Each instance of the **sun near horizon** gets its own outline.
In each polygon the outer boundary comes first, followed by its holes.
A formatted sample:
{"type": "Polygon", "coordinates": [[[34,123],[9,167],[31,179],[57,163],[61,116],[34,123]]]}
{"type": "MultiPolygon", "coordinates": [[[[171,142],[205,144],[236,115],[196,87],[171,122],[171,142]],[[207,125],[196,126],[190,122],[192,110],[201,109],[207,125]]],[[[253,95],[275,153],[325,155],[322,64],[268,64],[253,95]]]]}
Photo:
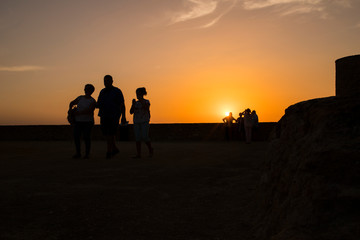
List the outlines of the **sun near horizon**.
{"type": "MultiPolygon", "coordinates": [[[[96,100],[103,85],[103,75],[110,74],[114,79],[114,85],[122,90],[125,98],[127,120],[133,122],[129,110],[137,87],[146,87],[151,105],[151,123],[220,123],[226,112],[232,112],[234,117],[247,108],[257,111],[260,122],[277,122],[283,115],[286,108],[300,101],[335,95],[335,59],[360,52],[359,42],[360,38],[360,1],[351,0],[333,1],[308,1],[232,0],[135,1],[120,1],[105,3],[94,1],[83,1],[33,2],[21,1],[1,1],[0,48],[0,125],[56,125],[67,124],[66,117],[69,102],[83,94],[84,85],[91,82],[96,88],[93,96],[96,100]]],[[[96,116],[95,123],[100,123],[96,116]]]]}

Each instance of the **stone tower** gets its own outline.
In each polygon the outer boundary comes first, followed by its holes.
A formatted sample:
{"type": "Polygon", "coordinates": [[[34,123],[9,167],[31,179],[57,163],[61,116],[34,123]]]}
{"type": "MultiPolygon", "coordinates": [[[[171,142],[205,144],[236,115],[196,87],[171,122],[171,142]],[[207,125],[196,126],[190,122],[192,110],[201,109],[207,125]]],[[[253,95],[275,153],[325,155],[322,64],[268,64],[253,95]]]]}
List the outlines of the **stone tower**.
{"type": "Polygon", "coordinates": [[[339,59],[335,61],[336,67],[336,96],[340,97],[355,96],[360,97],[360,55],[352,55],[354,56],[349,56],[339,59]]]}

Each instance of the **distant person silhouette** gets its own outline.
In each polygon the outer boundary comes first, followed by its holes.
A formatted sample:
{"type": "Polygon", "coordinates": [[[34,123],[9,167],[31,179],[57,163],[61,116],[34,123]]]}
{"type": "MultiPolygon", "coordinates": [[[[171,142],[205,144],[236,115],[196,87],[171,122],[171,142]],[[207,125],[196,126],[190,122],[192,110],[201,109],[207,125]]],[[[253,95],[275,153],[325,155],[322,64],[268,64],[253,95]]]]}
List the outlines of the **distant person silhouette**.
{"type": "Polygon", "coordinates": [[[91,96],[95,89],[93,85],[89,84],[86,84],[84,90],[85,94],[78,97],[74,100],[70,102],[69,107],[69,111],[76,106],[74,113],[74,140],[76,149],[76,153],[72,158],[81,158],[81,142],[80,140],[82,134],[84,139],[85,145],[85,154],[84,158],[89,158],[91,143],[91,131],[94,124],[94,112],[96,104],[95,99],[91,96]]]}
{"type": "Polygon", "coordinates": [[[251,113],[251,117],[253,124],[253,133],[255,130],[256,132],[259,125],[259,119],[258,115],[257,115],[255,110],[254,109],[251,113]]]}
{"type": "Polygon", "coordinates": [[[227,116],[222,119],[225,125],[225,136],[226,140],[232,140],[233,123],[233,122],[237,120],[232,116],[232,112],[230,112],[228,116],[227,116]]]}
{"type": "Polygon", "coordinates": [[[257,127],[259,122],[258,116],[255,110],[254,109],[251,113],[251,115],[253,123],[253,127],[257,127]]]}
{"type": "Polygon", "coordinates": [[[244,127],[244,113],[242,112],[243,113],[239,113],[239,117],[236,120],[238,126],[238,130],[237,128],[239,135],[239,140],[243,140],[245,134],[244,127]]]}
{"type": "Polygon", "coordinates": [[[251,114],[251,110],[249,108],[244,111],[244,123],[245,133],[246,143],[251,143],[252,136],[252,132],[253,122],[251,114]]]}
{"type": "Polygon", "coordinates": [[[121,90],[113,85],[113,77],[107,74],[104,78],[104,84],[105,88],[102,89],[98,97],[97,106],[99,110],[98,116],[100,117],[100,124],[103,135],[105,135],[107,139],[107,149],[106,158],[110,158],[120,152],[116,146],[115,141],[115,136],[116,136],[120,118],[121,116],[121,123],[127,123],[125,115],[125,107],[124,98],[121,90]]]}
{"type": "Polygon", "coordinates": [[[133,114],[134,130],[136,145],[137,154],[134,158],[141,158],[141,141],[144,141],[148,148],[149,152],[149,157],[153,156],[153,150],[149,136],[150,106],[150,101],[144,98],[147,94],[146,89],[144,87],[136,89],[136,95],[138,100],[132,99],[132,105],[130,110],[130,114],[133,114]]]}

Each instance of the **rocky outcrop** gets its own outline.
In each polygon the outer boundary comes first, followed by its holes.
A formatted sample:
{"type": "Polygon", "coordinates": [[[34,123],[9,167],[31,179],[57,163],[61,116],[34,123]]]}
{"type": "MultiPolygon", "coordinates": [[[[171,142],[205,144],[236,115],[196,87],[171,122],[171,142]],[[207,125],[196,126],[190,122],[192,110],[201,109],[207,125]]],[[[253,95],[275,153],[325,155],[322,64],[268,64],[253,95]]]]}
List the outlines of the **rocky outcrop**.
{"type": "Polygon", "coordinates": [[[273,134],[267,161],[263,164],[264,170],[262,179],[258,189],[258,209],[256,213],[256,222],[254,232],[257,239],[275,240],[296,239],[302,240],[311,239],[327,240],[334,239],[360,239],[360,99],[356,97],[330,97],[302,102],[289,107],[278,124],[273,134]]]}

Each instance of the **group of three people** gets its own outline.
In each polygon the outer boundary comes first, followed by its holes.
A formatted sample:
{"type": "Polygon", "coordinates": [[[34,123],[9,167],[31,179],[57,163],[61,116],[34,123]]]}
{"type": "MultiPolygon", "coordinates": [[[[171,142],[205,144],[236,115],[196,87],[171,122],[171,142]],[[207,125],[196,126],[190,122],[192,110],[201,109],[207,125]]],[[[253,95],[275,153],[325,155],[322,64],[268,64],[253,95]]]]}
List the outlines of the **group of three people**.
{"type": "MultiPolygon", "coordinates": [[[[83,136],[85,144],[85,153],[84,158],[89,158],[91,145],[91,131],[94,124],[94,114],[95,108],[99,109],[98,115],[100,118],[100,124],[102,133],[106,136],[107,146],[106,158],[110,158],[119,153],[119,149],[116,147],[115,140],[120,119],[122,124],[126,124],[125,105],[124,97],[121,90],[113,85],[113,77],[107,74],[104,78],[104,86],[106,87],[101,90],[97,101],[91,96],[95,89],[92,84],[86,84],[84,90],[85,94],[78,97],[69,103],[69,114],[74,116],[72,120],[68,120],[74,125],[74,139],[76,151],[74,158],[81,158],[81,136],[83,136]]],[[[137,100],[133,99],[130,114],[133,114],[135,141],[136,139],[137,158],[141,157],[141,141],[144,141],[148,147],[149,151],[149,156],[153,156],[153,148],[152,148],[149,136],[150,106],[150,101],[144,98],[147,93],[144,87],[136,89],[137,100]]]]}
{"type": "Polygon", "coordinates": [[[232,138],[233,124],[233,123],[237,123],[238,125],[238,131],[241,137],[241,135],[244,130],[245,134],[245,137],[246,143],[251,143],[252,137],[252,133],[253,129],[257,127],[259,120],[258,121],[258,116],[255,110],[251,111],[248,107],[245,111],[239,113],[239,117],[236,119],[232,116],[232,112],[229,113],[229,115],[222,119],[225,124],[225,129],[226,139],[228,140],[232,138]]]}

